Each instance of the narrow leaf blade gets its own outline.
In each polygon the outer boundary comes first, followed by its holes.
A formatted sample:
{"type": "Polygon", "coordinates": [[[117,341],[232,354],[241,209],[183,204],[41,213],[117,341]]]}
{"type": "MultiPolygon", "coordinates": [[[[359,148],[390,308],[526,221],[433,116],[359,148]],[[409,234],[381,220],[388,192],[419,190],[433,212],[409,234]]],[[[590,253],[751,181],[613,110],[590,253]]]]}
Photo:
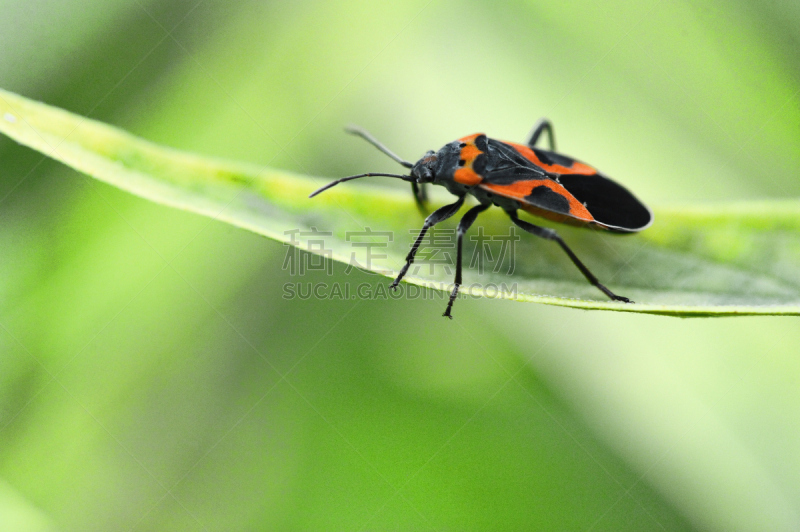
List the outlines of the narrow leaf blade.
{"type": "MultiPolygon", "coordinates": [[[[615,292],[637,301],[636,305],[605,301],[553,243],[509,232],[510,222],[498,208],[486,212],[472,229],[465,248],[466,263],[464,295],[495,297],[581,308],[683,316],[768,315],[800,315],[800,200],[785,200],[686,206],[656,209],[656,223],[641,234],[622,237],[573,228],[558,228],[559,232],[601,281],[615,292]],[[480,264],[486,242],[507,246],[501,260],[480,264]]],[[[325,181],[276,170],[198,156],[154,144],[104,124],[0,90],[0,130],[11,138],[92,177],[152,201],[217,219],[303,249],[391,277],[398,270],[422,220],[407,191],[348,183],[333,188],[310,200],[307,196],[325,181]]],[[[455,256],[453,223],[445,222],[439,234],[448,237],[433,261],[424,261],[405,278],[413,284],[446,291],[452,283],[452,260],[455,256]]],[[[448,201],[444,194],[434,196],[434,202],[448,201]]]]}

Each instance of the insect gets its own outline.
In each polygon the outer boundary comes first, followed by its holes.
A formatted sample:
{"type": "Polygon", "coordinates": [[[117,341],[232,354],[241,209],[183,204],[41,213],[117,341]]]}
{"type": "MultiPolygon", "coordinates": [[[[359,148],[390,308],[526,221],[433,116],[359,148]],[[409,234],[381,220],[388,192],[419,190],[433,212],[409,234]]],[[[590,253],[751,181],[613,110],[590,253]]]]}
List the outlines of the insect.
{"type": "Polygon", "coordinates": [[[495,140],[481,133],[470,135],[446,144],[437,152],[429,151],[414,164],[402,159],[361,128],[351,127],[346,131],[363,138],[398,163],[410,169],[409,175],[378,173],[365,173],[338,179],[312,193],[312,197],[340,183],[365,177],[378,176],[397,178],[411,183],[414,199],[421,208],[426,200],[425,184],[430,183],[443,186],[458,198],[455,202],[437,209],[426,218],[422,228],[391,288],[395,290],[411,265],[427,231],[436,224],[453,216],[464,205],[467,195],[473,195],[479,203],[464,214],[457,227],[457,253],[454,286],[443,315],[452,319],[451,311],[462,281],[462,238],[481,212],[494,205],[503,209],[518,227],[534,235],[557,243],[589,282],[612,300],[633,304],[628,298],[616,294],[603,285],[577,257],[555,230],[535,225],[518,217],[518,210],[561,223],[602,229],[617,233],[638,232],[648,227],[653,221],[653,212],[626,189],[589,165],[555,151],[555,142],[552,124],[545,118],[534,126],[525,145],[495,140]],[[538,149],[535,145],[546,131],[551,150],[538,149]]]}

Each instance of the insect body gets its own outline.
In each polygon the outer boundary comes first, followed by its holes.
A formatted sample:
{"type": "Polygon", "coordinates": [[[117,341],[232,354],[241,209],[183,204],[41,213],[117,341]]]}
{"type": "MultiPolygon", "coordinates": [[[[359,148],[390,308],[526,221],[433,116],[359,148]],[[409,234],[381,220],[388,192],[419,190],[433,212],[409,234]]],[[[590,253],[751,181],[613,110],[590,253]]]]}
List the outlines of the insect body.
{"type": "Polygon", "coordinates": [[[506,211],[513,223],[531,234],[557,242],[590,283],[613,300],[632,303],[629,299],[615,294],[599,282],[553,229],[541,227],[520,219],[516,213],[519,209],[544,218],[565,224],[594,227],[619,233],[629,233],[643,230],[652,223],[653,216],[650,210],[626,189],[588,165],[556,152],[552,124],[543,118],[534,128],[525,145],[494,140],[481,133],[461,138],[446,145],[437,152],[429,151],[414,165],[400,158],[362,129],[352,127],[348,131],[365,139],[397,162],[410,169],[409,175],[374,173],[360,174],[339,179],[314,192],[312,197],[342,182],[363,177],[380,176],[398,178],[411,183],[415,199],[421,207],[425,199],[425,184],[430,183],[443,186],[458,198],[454,203],[439,208],[428,216],[399,273],[390,287],[396,288],[410,267],[428,229],[434,225],[456,214],[471,193],[480,203],[468,210],[460,220],[457,230],[457,253],[455,282],[444,315],[452,319],[451,310],[462,282],[462,237],[482,212],[494,204],[506,211]],[[550,151],[534,147],[544,132],[548,133],[550,151]]]}

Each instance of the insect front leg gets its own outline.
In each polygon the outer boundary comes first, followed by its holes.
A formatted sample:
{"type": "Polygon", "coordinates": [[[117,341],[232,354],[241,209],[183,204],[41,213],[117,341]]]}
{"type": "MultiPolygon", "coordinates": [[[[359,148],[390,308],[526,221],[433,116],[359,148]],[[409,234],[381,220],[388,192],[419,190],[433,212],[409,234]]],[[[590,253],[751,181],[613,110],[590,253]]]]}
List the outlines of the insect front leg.
{"type": "Polygon", "coordinates": [[[492,204],[483,204],[471,208],[462,218],[459,223],[457,230],[457,249],[456,272],[454,283],[454,287],[452,291],[445,311],[443,316],[452,319],[451,310],[458,294],[459,288],[462,283],[462,246],[463,236],[474,222],[479,214],[489,208],[492,204]]]}
{"type": "Polygon", "coordinates": [[[529,147],[533,148],[539,139],[542,133],[546,130],[548,134],[550,147],[550,151],[556,151],[553,128],[551,122],[545,118],[542,118],[533,128],[526,143],[529,147]]]}
{"type": "Polygon", "coordinates": [[[418,208],[423,215],[425,215],[427,211],[426,207],[427,199],[427,191],[425,183],[418,184],[415,180],[411,182],[413,195],[418,208]]]}
{"type": "Polygon", "coordinates": [[[554,230],[548,228],[544,228],[519,219],[515,211],[508,211],[510,218],[517,226],[530,233],[545,239],[556,241],[591,284],[596,287],[613,300],[629,303],[635,303],[626,297],[616,295],[603,285],[598,280],[589,270],[577,257],[574,253],[554,230]]]}
{"type": "Polygon", "coordinates": [[[441,207],[432,213],[427,217],[421,230],[416,240],[406,258],[406,262],[399,273],[397,277],[389,288],[395,289],[407,272],[412,263],[426,233],[430,227],[454,215],[461,207],[465,200],[465,196],[460,196],[457,201],[452,204],[441,207]]]}

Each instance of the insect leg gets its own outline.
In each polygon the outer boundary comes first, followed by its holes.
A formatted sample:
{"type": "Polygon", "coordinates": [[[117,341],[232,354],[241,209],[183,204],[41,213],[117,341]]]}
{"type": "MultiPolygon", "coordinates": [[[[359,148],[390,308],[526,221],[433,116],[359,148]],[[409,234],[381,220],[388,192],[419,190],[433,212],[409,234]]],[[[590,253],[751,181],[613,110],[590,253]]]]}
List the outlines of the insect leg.
{"type": "Polygon", "coordinates": [[[452,204],[441,207],[432,213],[427,217],[421,230],[416,240],[406,258],[406,263],[401,270],[396,278],[389,288],[395,289],[407,272],[414,259],[420,245],[428,229],[434,225],[454,215],[460,209],[464,202],[466,196],[460,196],[457,201],[452,204]]]}
{"type": "Polygon", "coordinates": [[[425,183],[418,184],[416,181],[412,181],[412,190],[416,204],[421,213],[425,216],[426,212],[427,192],[425,183]]]}
{"type": "Polygon", "coordinates": [[[530,233],[545,239],[556,241],[591,284],[596,287],[613,300],[629,303],[634,302],[625,297],[616,295],[603,285],[599,281],[579,259],[554,230],[548,228],[544,228],[519,219],[516,212],[508,211],[510,218],[517,226],[530,233]]]}
{"type": "Polygon", "coordinates": [[[555,152],[555,144],[553,128],[549,120],[542,118],[533,128],[526,143],[529,147],[533,148],[539,139],[542,133],[546,130],[549,138],[550,150],[555,152]]]}
{"type": "Polygon", "coordinates": [[[478,214],[489,208],[491,204],[481,204],[470,209],[462,218],[459,223],[457,230],[457,251],[456,272],[454,284],[446,309],[443,315],[452,319],[451,310],[455,300],[458,294],[459,288],[462,283],[462,244],[463,236],[474,222],[478,214]]]}

